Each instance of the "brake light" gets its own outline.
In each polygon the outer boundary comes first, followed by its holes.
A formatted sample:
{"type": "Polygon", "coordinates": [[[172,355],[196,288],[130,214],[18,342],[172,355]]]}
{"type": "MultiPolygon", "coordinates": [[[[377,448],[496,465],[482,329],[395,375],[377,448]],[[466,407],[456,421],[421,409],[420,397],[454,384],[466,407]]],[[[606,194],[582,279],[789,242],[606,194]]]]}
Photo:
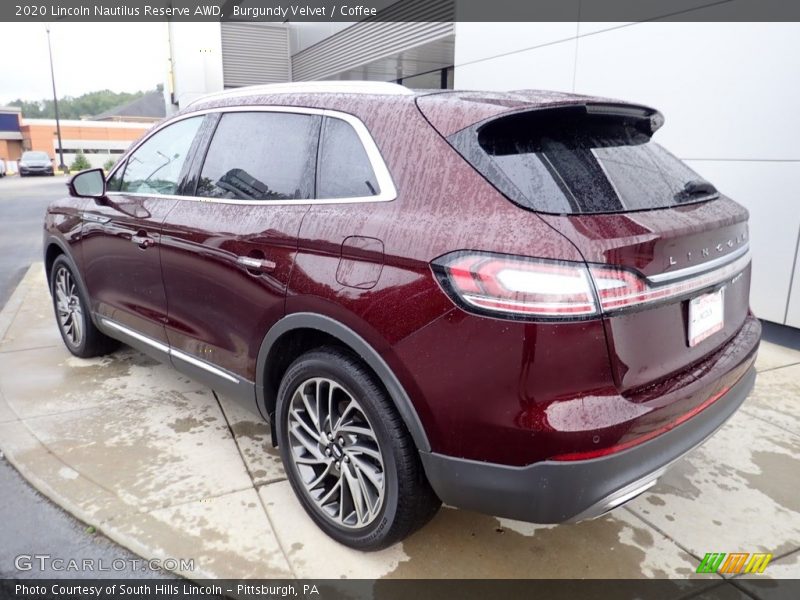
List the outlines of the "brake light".
{"type": "Polygon", "coordinates": [[[634,272],[608,266],[590,265],[589,270],[596,287],[601,310],[605,313],[685,296],[697,291],[715,286],[739,274],[750,262],[750,253],[746,253],[735,260],[718,268],[676,281],[659,284],[653,284],[644,277],[634,272]]]}
{"type": "Polygon", "coordinates": [[[618,267],[541,259],[481,252],[461,251],[446,255],[432,262],[432,267],[442,286],[457,303],[469,310],[520,318],[555,319],[576,319],[592,317],[685,296],[702,289],[712,287],[740,273],[749,264],[749,253],[717,269],[673,282],[654,284],[638,273],[618,267]]]}
{"type": "Polygon", "coordinates": [[[597,314],[597,308],[588,270],[583,264],[553,261],[537,260],[521,257],[484,253],[460,252],[444,256],[433,263],[434,270],[443,286],[460,303],[468,308],[495,313],[535,317],[583,317],[597,314]]]}

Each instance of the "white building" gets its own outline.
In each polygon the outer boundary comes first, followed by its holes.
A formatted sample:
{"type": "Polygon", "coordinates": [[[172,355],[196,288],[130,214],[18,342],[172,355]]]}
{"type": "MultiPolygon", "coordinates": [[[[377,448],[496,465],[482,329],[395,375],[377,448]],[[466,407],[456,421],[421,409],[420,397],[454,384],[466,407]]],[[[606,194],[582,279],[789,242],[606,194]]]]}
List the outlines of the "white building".
{"type": "Polygon", "coordinates": [[[398,81],[412,87],[504,90],[541,88],[621,98],[654,106],[666,115],[666,123],[656,138],[721,190],[749,208],[754,268],[751,302],[758,317],[800,328],[800,112],[800,23],[470,23],[432,22],[428,23],[214,23],[169,25],[173,72],[167,88],[172,110],[203,93],[250,84],[319,79],[364,79],[398,81]]]}

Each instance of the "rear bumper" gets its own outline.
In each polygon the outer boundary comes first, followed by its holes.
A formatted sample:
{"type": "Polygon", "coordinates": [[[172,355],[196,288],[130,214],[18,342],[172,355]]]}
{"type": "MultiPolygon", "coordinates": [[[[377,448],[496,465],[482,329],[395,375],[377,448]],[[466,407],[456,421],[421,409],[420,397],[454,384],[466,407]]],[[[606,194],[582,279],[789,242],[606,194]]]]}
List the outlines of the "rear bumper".
{"type": "Polygon", "coordinates": [[[650,440],[628,449],[604,457],[577,461],[542,461],[527,466],[517,467],[457,458],[434,453],[420,453],[430,483],[443,502],[463,508],[503,517],[539,523],[558,523],[595,517],[631,499],[649,487],[673,463],[705,441],[732,416],[753,388],[756,376],[752,363],[742,377],[722,396],[689,420],[650,440]]]}

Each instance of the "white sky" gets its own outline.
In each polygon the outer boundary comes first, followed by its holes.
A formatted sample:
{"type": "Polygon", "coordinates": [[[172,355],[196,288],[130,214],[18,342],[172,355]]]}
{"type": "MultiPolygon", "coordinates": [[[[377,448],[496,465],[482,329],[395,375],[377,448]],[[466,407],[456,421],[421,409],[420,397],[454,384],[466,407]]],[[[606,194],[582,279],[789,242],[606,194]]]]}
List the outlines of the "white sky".
{"type": "MultiPolygon", "coordinates": [[[[86,92],[108,89],[117,92],[129,92],[152,89],[165,80],[167,67],[166,23],[55,23],[50,25],[57,90],[59,97],[80,95],[86,92]]],[[[52,93],[45,27],[43,23],[5,23],[0,23],[0,105],[20,98],[27,100],[52,99],[52,93]]]]}

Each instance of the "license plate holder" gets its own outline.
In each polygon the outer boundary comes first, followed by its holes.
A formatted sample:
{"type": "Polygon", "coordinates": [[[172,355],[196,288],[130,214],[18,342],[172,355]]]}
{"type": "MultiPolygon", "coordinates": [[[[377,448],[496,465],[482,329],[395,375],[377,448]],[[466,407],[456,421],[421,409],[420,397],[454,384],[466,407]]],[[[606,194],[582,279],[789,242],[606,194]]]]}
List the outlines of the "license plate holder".
{"type": "Polygon", "coordinates": [[[689,302],[688,342],[690,347],[694,347],[715,333],[723,329],[724,325],[724,287],[715,291],[693,298],[689,302]]]}

